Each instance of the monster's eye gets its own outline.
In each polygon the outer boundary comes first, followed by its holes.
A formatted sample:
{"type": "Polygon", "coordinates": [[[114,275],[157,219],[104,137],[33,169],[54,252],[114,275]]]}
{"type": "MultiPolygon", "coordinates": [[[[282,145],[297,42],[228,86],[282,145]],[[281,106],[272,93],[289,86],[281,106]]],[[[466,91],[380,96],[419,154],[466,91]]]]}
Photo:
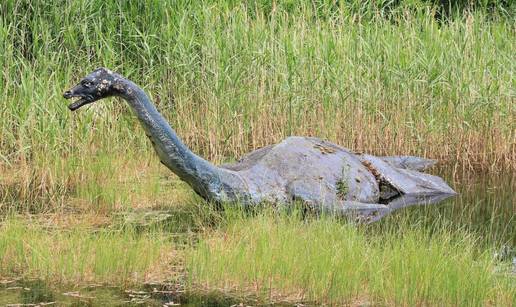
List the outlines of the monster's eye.
{"type": "Polygon", "coordinates": [[[84,80],[80,83],[82,83],[82,85],[88,88],[92,86],[92,82],[88,80],[84,80]]]}

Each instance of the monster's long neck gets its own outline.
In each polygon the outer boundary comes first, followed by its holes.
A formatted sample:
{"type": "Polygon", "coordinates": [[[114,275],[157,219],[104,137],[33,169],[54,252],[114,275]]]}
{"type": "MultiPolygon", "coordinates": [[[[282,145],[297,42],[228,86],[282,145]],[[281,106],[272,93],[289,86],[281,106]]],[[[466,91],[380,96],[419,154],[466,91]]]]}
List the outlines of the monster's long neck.
{"type": "Polygon", "coordinates": [[[124,87],[125,93],[121,96],[126,99],[136,114],[160,159],[162,163],[187,183],[199,194],[205,198],[210,199],[211,187],[220,183],[220,169],[195,154],[182,142],[174,131],[152,103],[144,91],[129,80],[124,80],[124,87]]]}

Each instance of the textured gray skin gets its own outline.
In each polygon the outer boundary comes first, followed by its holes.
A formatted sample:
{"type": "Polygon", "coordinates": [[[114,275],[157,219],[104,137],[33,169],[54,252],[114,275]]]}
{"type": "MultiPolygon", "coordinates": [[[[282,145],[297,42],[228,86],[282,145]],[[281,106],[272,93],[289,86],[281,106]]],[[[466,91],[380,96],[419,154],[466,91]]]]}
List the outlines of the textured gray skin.
{"type": "Polygon", "coordinates": [[[375,221],[397,209],[411,205],[435,203],[456,194],[441,178],[419,172],[435,163],[435,161],[411,156],[379,157],[351,152],[346,149],[321,139],[305,137],[289,137],[282,142],[253,151],[235,163],[222,165],[217,167],[193,153],[183,144],[174,131],[160,114],[142,89],[129,80],[105,68],[100,68],[89,74],[76,86],[63,94],[65,98],[79,97],[79,100],[69,105],[70,110],[75,110],[85,105],[109,96],[119,96],[126,100],[137,116],[150,140],[162,163],[186,182],[201,196],[210,201],[219,202],[236,202],[246,205],[251,205],[267,202],[286,204],[299,200],[316,211],[329,212],[341,215],[355,217],[367,222],[375,221]]]}

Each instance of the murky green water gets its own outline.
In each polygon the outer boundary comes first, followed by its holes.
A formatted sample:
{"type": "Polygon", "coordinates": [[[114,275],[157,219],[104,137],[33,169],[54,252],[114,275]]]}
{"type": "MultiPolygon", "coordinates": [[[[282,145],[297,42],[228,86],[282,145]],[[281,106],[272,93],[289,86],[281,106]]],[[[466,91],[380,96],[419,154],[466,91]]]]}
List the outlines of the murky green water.
{"type": "Polygon", "coordinates": [[[0,285],[0,306],[108,306],[225,306],[238,305],[242,302],[236,299],[223,297],[214,295],[210,296],[194,296],[178,291],[176,287],[164,285],[145,285],[137,289],[131,289],[125,290],[116,287],[96,286],[88,286],[77,288],[54,288],[40,280],[33,280],[29,281],[3,281],[0,285]]]}
{"type": "Polygon", "coordinates": [[[509,173],[467,174],[453,176],[442,172],[440,175],[460,194],[439,204],[426,207],[416,206],[400,214],[420,215],[427,226],[435,225],[435,221],[450,224],[457,228],[468,230],[480,236],[486,245],[500,246],[505,244],[516,248],[516,174],[509,173]]]}
{"type": "MultiPolygon", "coordinates": [[[[439,204],[425,207],[415,206],[396,213],[398,216],[405,215],[410,219],[418,219],[423,227],[439,227],[442,223],[473,232],[481,237],[486,246],[507,246],[511,249],[516,247],[516,174],[488,174],[482,175],[474,174],[458,176],[453,176],[440,173],[460,195],[439,204]]],[[[97,286],[86,286],[78,288],[54,287],[39,280],[25,281],[0,281],[0,306],[12,304],[14,306],[44,306],[45,304],[61,306],[134,306],[138,305],[153,306],[172,306],[178,304],[185,306],[223,306],[238,305],[243,302],[239,299],[216,296],[207,296],[189,295],[179,291],[174,286],[152,285],[143,285],[137,289],[131,290],[113,287],[97,286]]],[[[253,303],[252,300],[243,303],[253,303]]],[[[393,216],[386,219],[397,218],[393,216]]]]}

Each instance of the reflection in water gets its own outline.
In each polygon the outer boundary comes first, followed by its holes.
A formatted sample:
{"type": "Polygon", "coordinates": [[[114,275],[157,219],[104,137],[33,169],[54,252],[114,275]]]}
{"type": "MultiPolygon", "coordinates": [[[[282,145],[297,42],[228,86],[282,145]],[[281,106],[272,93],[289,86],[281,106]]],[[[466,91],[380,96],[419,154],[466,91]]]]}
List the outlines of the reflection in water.
{"type": "Polygon", "coordinates": [[[488,242],[499,243],[508,243],[512,246],[516,246],[516,175],[511,173],[506,174],[487,174],[483,176],[472,175],[459,178],[457,189],[460,194],[458,198],[451,202],[449,212],[443,212],[448,214],[456,220],[460,220],[467,228],[481,234],[488,242]]]}
{"type": "Polygon", "coordinates": [[[440,175],[447,181],[458,194],[438,204],[429,206],[417,206],[396,211],[396,215],[406,217],[410,220],[418,221],[427,227],[439,227],[444,223],[456,228],[470,231],[480,236],[485,244],[499,246],[505,245],[516,246],[516,175],[511,173],[501,174],[472,174],[456,176],[441,173],[440,175]]]}
{"type": "Polygon", "coordinates": [[[39,280],[34,280],[32,281],[27,281],[20,285],[22,289],[19,291],[20,295],[20,302],[24,304],[30,304],[36,302],[51,302],[56,301],[52,291],[48,288],[44,282],[39,280]]]}

